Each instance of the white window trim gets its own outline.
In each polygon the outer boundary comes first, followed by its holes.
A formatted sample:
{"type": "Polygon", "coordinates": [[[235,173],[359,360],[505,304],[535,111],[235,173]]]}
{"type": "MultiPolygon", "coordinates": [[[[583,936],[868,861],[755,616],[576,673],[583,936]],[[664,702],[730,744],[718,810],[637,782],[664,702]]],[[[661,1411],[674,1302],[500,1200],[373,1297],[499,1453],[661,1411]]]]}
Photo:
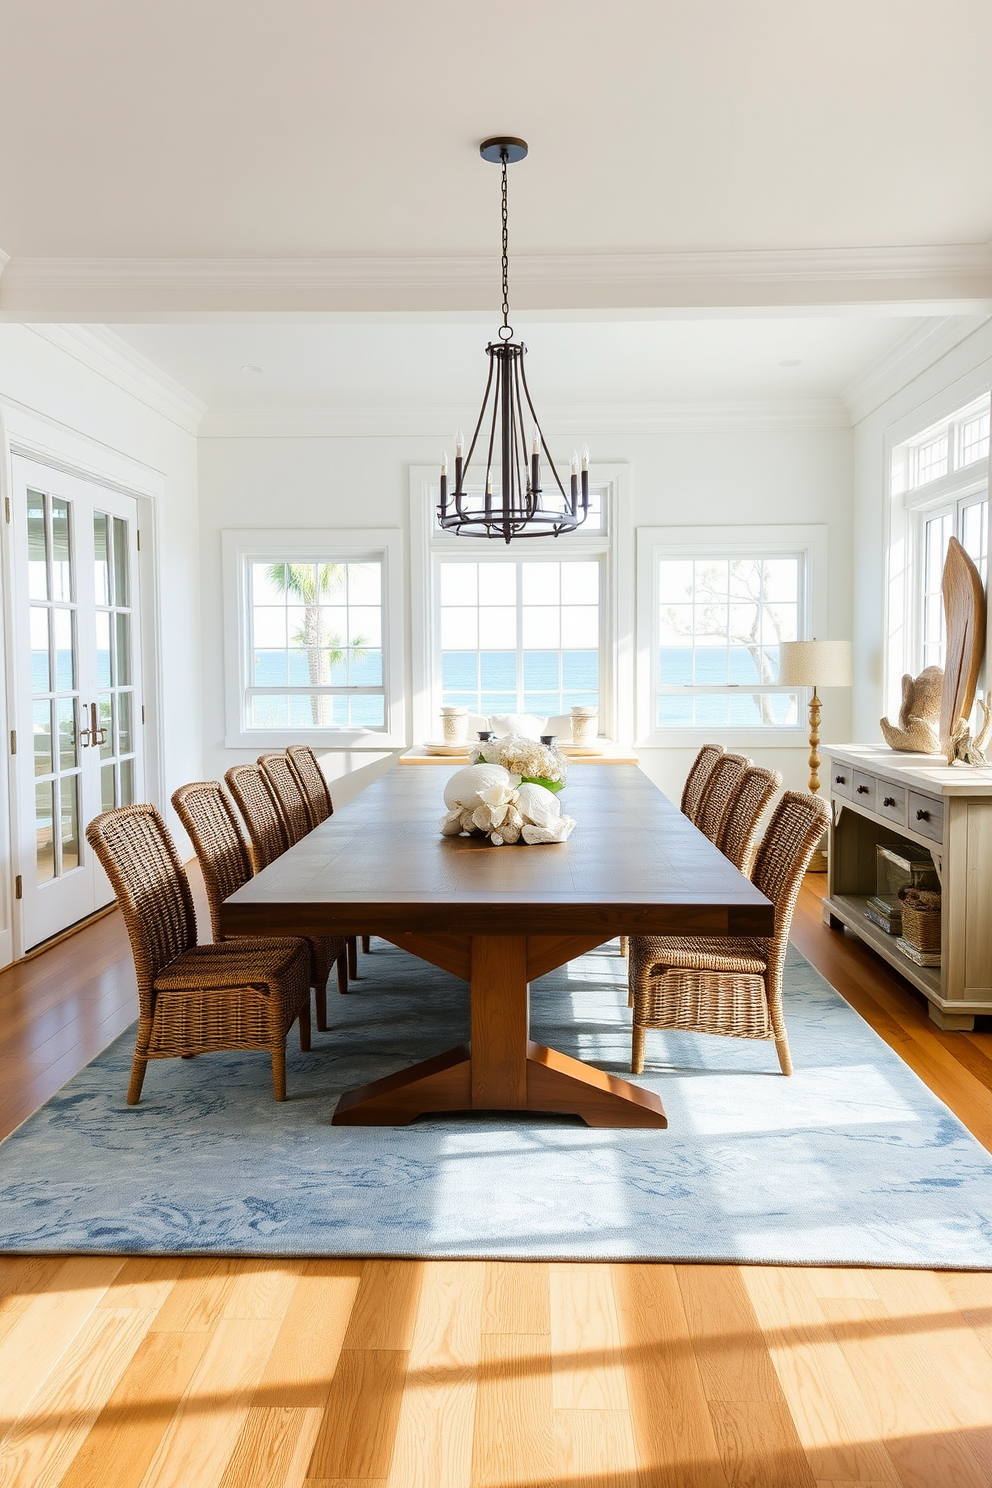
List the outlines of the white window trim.
{"type": "MultiPolygon", "coordinates": [[[[604,528],[585,535],[581,529],[558,538],[528,539],[515,547],[513,557],[566,559],[605,554],[606,583],[601,601],[601,635],[606,636],[602,653],[600,733],[609,739],[629,745],[633,732],[634,600],[634,564],[630,469],[626,464],[591,464],[590,485],[604,489],[604,528]]],[[[432,515],[439,499],[437,466],[414,465],[410,466],[411,592],[418,597],[411,614],[413,732],[418,742],[437,737],[440,725],[435,704],[436,666],[436,555],[474,553],[478,559],[497,546],[492,541],[437,532],[432,515]]]]}
{"type": "MultiPolygon", "coordinates": [[[[920,515],[989,484],[992,507],[992,485],[987,464],[977,461],[935,481],[894,495],[892,489],[894,458],[899,447],[919,440],[927,430],[955,418],[960,410],[990,394],[990,368],[987,362],[947,387],[889,427],[883,436],[883,551],[885,571],[881,621],[883,639],[882,713],[895,719],[901,706],[901,679],[904,673],[918,674],[922,626],[917,590],[920,568],[920,515]]],[[[990,605],[986,652],[992,644],[992,609],[990,605]]],[[[984,691],[985,664],[978,686],[984,691]]]]}
{"type": "MultiPolygon", "coordinates": [[[[806,558],[805,621],[806,636],[827,637],[827,595],[828,527],[824,524],[782,525],[748,525],[736,526],[676,526],[637,528],[637,747],[654,748],[695,746],[712,738],[713,726],[668,729],[657,727],[657,669],[655,664],[658,648],[658,563],[661,558],[767,556],[802,553],[806,558]]],[[[779,727],[762,725],[721,729],[719,742],[728,747],[753,747],[761,740],[772,746],[792,747],[809,741],[803,701],[807,690],[800,688],[800,724],[779,727]]]]}
{"type": "Polygon", "coordinates": [[[222,532],[225,656],[226,748],[281,748],[290,743],[309,743],[323,750],[384,750],[408,747],[404,685],[405,642],[403,536],[399,529],[228,529],[222,532]],[[372,560],[382,562],[384,614],[383,645],[383,677],[385,689],[385,729],[248,729],[245,725],[245,695],[249,684],[247,567],[251,560],[280,561],[302,560],[332,558],[347,561],[372,560]]]}

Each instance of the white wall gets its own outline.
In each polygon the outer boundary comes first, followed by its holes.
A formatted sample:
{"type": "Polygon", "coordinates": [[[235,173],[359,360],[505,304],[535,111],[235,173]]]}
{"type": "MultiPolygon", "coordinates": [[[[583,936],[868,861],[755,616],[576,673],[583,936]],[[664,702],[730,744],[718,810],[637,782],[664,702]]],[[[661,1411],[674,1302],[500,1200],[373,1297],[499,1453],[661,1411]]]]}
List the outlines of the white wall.
{"type": "MultiPolygon", "coordinates": [[[[857,424],[854,433],[854,519],[852,552],[854,596],[853,615],[855,683],[852,712],[853,736],[860,741],[880,740],[879,719],[887,709],[883,672],[888,474],[886,467],[886,441],[897,443],[962,406],[992,384],[992,322],[987,322],[857,424]]],[[[890,679],[888,706],[892,705],[892,686],[898,679],[890,679]]]]}
{"type": "Polygon", "coordinates": [[[117,455],[137,464],[143,489],[157,488],[159,494],[147,511],[154,514],[154,531],[143,531],[143,560],[148,556],[149,538],[157,548],[157,571],[161,617],[160,674],[160,717],[148,716],[147,727],[160,732],[164,807],[174,787],[201,774],[201,709],[197,460],[196,435],[28,326],[5,324],[0,325],[0,409],[6,409],[9,422],[34,414],[50,432],[53,448],[73,439],[88,468],[104,469],[117,455]]]}
{"type": "MultiPolygon", "coordinates": [[[[202,555],[202,614],[204,769],[212,778],[253,752],[225,749],[220,532],[237,527],[408,527],[409,466],[436,461],[440,441],[433,437],[201,438],[199,476],[202,555]]],[[[823,522],[829,526],[829,636],[851,636],[851,584],[852,434],[846,429],[771,431],[747,430],[600,436],[591,428],[588,435],[597,461],[629,465],[635,525],[823,522]]],[[[334,796],[342,800],[389,763],[387,758],[333,754],[322,759],[330,775],[343,779],[334,796]]],[[[643,750],[643,766],[667,793],[678,795],[693,749],[643,750]]],[[[784,749],[754,748],[755,760],[781,770],[788,785],[805,787],[807,746],[784,749]]],[[[823,739],[838,742],[850,736],[849,697],[842,691],[824,696],[823,739]]]]}

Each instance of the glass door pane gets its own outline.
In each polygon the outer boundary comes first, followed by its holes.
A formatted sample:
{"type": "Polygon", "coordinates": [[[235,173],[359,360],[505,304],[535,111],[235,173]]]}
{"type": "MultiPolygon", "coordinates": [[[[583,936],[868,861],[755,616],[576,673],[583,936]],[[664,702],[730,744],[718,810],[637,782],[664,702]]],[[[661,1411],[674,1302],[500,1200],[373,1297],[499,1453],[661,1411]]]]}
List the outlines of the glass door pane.
{"type": "Polygon", "coordinates": [[[96,612],[99,747],[102,810],[134,803],[135,741],[133,721],[135,716],[133,634],[131,603],[130,548],[127,520],[100,510],[93,515],[96,612]]]}
{"type": "Polygon", "coordinates": [[[27,489],[29,625],[32,746],[34,764],[36,865],[38,882],[49,882],[79,869],[78,818],[80,764],[77,739],[79,657],[78,653],[75,563],[69,502],[49,493],[27,489]]]}

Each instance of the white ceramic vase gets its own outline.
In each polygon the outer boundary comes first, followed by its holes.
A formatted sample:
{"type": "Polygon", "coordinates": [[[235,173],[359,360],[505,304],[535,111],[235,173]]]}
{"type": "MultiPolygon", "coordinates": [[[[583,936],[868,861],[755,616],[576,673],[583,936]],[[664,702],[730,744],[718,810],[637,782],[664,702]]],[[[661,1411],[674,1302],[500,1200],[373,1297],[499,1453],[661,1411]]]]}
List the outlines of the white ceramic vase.
{"type": "Polygon", "coordinates": [[[598,708],[590,706],[574,706],[571,710],[572,743],[578,746],[588,747],[595,744],[598,736],[598,708]]]}
{"type": "Polygon", "coordinates": [[[443,740],[445,744],[453,745],[466,742],[468,729],[468,707],[447,706],[440,709],[441,713],[443,740]]]}

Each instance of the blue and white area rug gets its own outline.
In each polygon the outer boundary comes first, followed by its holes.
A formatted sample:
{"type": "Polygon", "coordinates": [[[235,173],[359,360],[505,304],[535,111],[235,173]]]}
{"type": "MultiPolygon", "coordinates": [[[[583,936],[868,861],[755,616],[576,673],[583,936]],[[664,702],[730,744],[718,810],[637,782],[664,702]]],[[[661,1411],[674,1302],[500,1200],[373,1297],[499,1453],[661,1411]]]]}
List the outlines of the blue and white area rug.
{"type": "MultiPolygon", "coordinates": [[[[676,1033],[649,1032],[646,1084],[661,1095],[671,1124],[667,1131],[591,1130],[570,1118],[428,1118],[405,1128],[334,1127],[329,1122],[338,1094],[461,1041],[468,1033],[468,986],[378,940],[350,996],[328,995],[334,1031],[316,1035],[309,1055],[290,1048],[287,1103],[273,1102],[268,1057],[233,1053],[150,1063],[140,1107],[125,1105],[133,1030],[87,1067],[0,1146],[0,1250],[20,1252],[619,1259],[992,1268],[992,1157],[798,953],[790,950],[786,1012],[797,1074],[781,1077],[772,1045],[676,1033]]],[[[622,1076],[629,1071],[630,1015],[626,1005],[625,963],[606,947],[533,984],[533,1037],[622,1076]]]]}

